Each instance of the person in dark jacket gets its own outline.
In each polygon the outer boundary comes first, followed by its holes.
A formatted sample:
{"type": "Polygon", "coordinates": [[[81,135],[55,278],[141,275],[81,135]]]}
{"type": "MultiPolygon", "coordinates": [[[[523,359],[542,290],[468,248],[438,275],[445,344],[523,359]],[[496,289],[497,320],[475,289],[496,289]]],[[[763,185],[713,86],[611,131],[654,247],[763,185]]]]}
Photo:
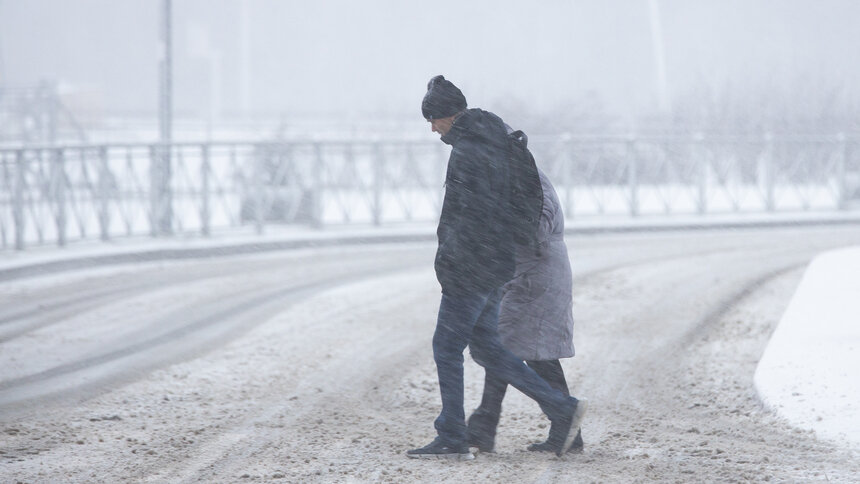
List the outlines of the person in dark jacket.
{"type": "MultiPolygon", "coordinates": [[[[538,170],[543,196],[541,213],[534,244],[518,244],[516,248],[516,263],[514,276],[503,288],[498,328],[503,345],[522,360],[553,387],[569,395],[569,390],[559,358],[574,357],[572,301],[572,275],[567,247],[564,241],[564,217],[558,197],[548,177],[538,170]]],[[[485,377],[485,384],[481,404],[468,419],[468,440],[471,447],[476,447],[482,452],[493,452],[496,432],[507,383],[488,370],[485,377]]],[[[535,451],[555,451],[549,441],[530,445],[527,449],[535,451]]],[[[581,451],[584,445],[578,428],[571,451],[581,451]]]]}
{"type": "Polygon", "coordinates": [[[458,88],[441,75],[431,79],[422,102],[422,113],[444,142],[452,146],[445,182],[445,193],[437,231],[438,245],[435,261],[436,274],[443,291],[433,339],[433,351],[439,382],[443,410],[433,423],[438,435],[429,445],[406,452],[409,457],[471,459],[464,412],[463,353],[468,345],[475,362],[536,401],[551,422],[548,439],[559,457],[570,448],[586,410],[586,403],[555,389],[501,344],[497,328],[502,286],[514,276],[515,248],[510,234],[516,221],[511,217],[513,198],[509,177],[511,149],[507,126],[497,115],[480,109],[467,109],[466,99],[458,88]]]}

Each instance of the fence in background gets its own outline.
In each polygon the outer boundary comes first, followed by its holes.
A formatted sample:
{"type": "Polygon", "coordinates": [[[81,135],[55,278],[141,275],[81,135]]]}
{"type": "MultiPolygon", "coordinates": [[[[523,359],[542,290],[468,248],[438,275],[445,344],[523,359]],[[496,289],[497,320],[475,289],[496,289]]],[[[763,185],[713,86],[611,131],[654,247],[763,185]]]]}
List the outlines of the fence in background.
{"type": "MultiPolygon", "coordinates": [[[[385,224],[436,220],[440,209],[449,147],[437,141],[356,141],[352,140],[263,143],[203,143],[82,145],[0,149],[0,247],[20,249],[37,244],[64,244],[73,240],[141,235],[162,236],[195,232],[205,236],[217,229],[253,226],[259,234],[272,224],[306,224],[317,227],[336,224],[385,224]]],[[[860,137],[843,135],[691,136],[674,135],[641,137],[559,137],[531,139],[530,148],[556,187],[568,218],[596,215],[626,215],[741,213],[856,208],[860,195],[860,137]]]]}

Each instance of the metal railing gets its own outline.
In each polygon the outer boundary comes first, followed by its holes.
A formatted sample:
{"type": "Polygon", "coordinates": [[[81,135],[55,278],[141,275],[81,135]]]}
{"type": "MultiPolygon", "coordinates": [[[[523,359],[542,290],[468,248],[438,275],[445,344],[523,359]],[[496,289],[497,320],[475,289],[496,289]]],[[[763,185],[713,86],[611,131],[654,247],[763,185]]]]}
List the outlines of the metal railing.
{"type": "MultiPolygon", "coordinates": [[[[81,145],[0,149],[0,247],[20,249],[37,244],[64,244],[73,240],[141,235],[162,236],[194,232],[207,236],[215,229],[253,226],[259,234],[272,224],[306,224],[317,227],[335,224],[381,224],[436,220],[444,193],[443,182],[449,147],[437,141],[297,141],[270,143],[200,143],[81,145]]],[[[637,136],[533,138],[530,145],[539,165],[554,182],[568,218],[597,215],[697,214],[852,208],[859,201],[860,141],[857,136],[806,136],[798,135],[734,136],[637,136]]]]}

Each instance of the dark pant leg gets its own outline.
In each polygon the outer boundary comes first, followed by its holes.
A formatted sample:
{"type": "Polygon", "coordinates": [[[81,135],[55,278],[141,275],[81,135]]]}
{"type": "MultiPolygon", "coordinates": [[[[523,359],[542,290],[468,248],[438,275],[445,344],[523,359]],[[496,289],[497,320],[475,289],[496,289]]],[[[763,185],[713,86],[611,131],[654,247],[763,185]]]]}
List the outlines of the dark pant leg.
{"type": "MultiPolygon", "coordinates": [[[[506,382],[490,371],[485,371],[485,381],[481,403],[479,408],[485,413],[497,419],[500,415],[501,411],[501,406],[508,386],[506,382]]],[[[542,361],[534,360],[526,361],[527,365],[533,370],[553,388],[560,391],[566,396],[571,396],[568,388],[561,363],[557,360],[542,361]]]]}
{"type": "Polygon", "coordinates": [[[472,356],[477,363],[484,367],[487,372],[510,384],[537,402],[545,414],[553,421],[559,416],[572,404],[566,395],[552,387],[520,359],[513,354],[502,345],[497,331],[498,303],[501,293],[500,289],[494,293],[492,297],[495,301],[496,310],[492,315],[486,312],[482,313],[474,327],[471,340],[469,344],[472,356]]]}
{"type": "Polygon", "coordinates": [[[567,385],[563,370],[559,360],[536,360],[526,361],[527,365],[531,368],[553,388],[559,390],[567,396],[571,395],[567,385]]]}
{"type": "Polygon", "coordinates": [[[437,368],[442,405],[442,411],[433,424],[444,442],[453,445],[460,444],[466,440],[466,429],[464,411],[463,352],[469,343],[476,323],[482,313],[487,312],[498,316],[498,299],[492,299],[489,294],[465,295],[451,295],[443,293],[440,305],[436,328],[433,338],[433,348],[434,358],[437,368]]]}
{"type": "MultiPolygon", "coordinates": [[[[554,388],[559,390],[569,396],[569,389],[567,385],[562,366],[558,360],[549,360],[547,361],[526,361],[528,365],[554,388]]],[[[584,445],[581,433],[581,429],[579,429],[573,443],[573,448],[581,450],[584,445]]]]}
{"type": "Polygon", "coordinates": [[[492,372],[488,370],[485,373],[485,380],[480,409],[497,420],[501,412],[501,406],[507,389],[508,383],[498,377],[492,372]]]}

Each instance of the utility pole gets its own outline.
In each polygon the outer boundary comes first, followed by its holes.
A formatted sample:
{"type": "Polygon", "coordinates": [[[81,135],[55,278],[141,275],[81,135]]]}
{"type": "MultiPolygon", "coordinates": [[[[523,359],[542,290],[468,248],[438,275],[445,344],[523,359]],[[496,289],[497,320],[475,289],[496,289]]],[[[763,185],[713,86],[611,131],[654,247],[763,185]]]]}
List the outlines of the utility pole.
{"type": "Polygon", "coordinates": [[[668,85],[666,69],[665,52],[658,0],[650,0],[649,4],[650,14],[650,27],[652,42],[652,52],[654,57],[654,61],[656,74],[656,85],[658,93],[658,102],[661,113],[666,114],[670,112],[671,108],[671,102],[668,85]]]}
{"type": "MultiPolygon", "coordinates": [[[[5,73],[4,62],[2,54],[3,52],[3,48],[2,31],[0,31],[0,90],[1,92],[6,82],[6,77],[5,73]]],[[[3,4],[2,0],[0,0],[0,16],[2,16],[3,4]]]]}
{"type": "Polygon", "coordinates": [[[240,10],[239,15],[239,105],[242,119],[246,120],[250,119],[251,92],[250,87],[250,7],[248,2],[243,0],[239,5],[240,10]]]}
{"type": "Polygon", "coordinates": [[[158,149],[154,150],[151,162],[151,231],[153,236],[172,234],[172,208],[171,175],[172,111],[172,43],[171,0],[163,0],[162,7],[160,44],[159,87],[159,128],[160,133],[158,149]]]}

